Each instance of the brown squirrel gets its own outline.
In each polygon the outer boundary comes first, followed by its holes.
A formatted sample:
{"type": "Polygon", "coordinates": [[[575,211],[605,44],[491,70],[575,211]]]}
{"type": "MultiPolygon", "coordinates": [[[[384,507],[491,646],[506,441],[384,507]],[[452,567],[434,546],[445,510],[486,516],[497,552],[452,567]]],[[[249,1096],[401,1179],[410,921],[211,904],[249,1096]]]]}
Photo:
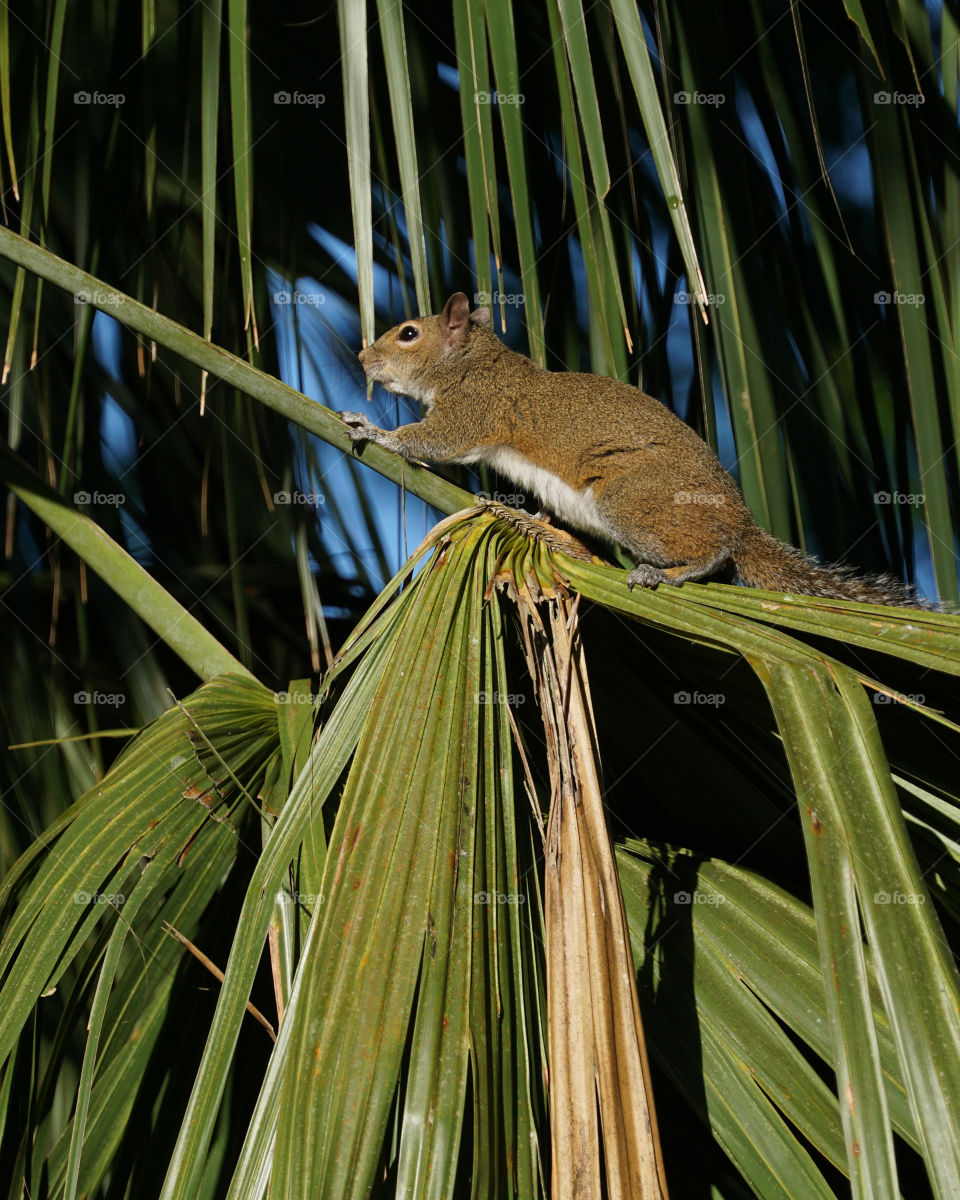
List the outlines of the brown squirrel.
{"type": "Polygon", "coordinates": [[[764,589],[886,605],[930,607],[890,576],[855,576],[846,566],[824,565],[758,527],[737,486],[708,445],[663,403],[624,382],[591,374],[549,371],[505,346],[491,329],[491,312],[483,308],[471,312],[466,295],[455,293],[440,314],[401,322],[358,355],[366,375],[392,392],[410,396],[426,406],[425,418],[389,433],[376,427],[362,413],[340,412],[353,443],[372,441],[409,459],[440,463],[485,463],[521,487],[533,489],[545,507],[575,528],[620,545],[638,561],[626,583],[646,587],[715,578],[764,589]]]}

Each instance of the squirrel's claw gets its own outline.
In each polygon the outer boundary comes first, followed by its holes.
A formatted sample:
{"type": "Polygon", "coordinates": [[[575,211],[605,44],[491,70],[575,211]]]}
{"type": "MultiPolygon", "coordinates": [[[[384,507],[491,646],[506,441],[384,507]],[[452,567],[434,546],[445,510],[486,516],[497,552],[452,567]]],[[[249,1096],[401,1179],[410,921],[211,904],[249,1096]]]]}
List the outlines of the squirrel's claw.
{"type": "Polygon", "coordinates": [[[342,411],[337,414],[347,427],[348,434],[353,444],[364,441],[371,440],[372,433],[376,428],[363,413],[342,411]]]}
{"type": "Polygon", "coordinates": [[[644,588],[656,588],[660,583],[669,582],[668,578],[662,570],[647,563],[640,563],[628,574],[627,583],[630,589],[638,585],[644,588]]]}

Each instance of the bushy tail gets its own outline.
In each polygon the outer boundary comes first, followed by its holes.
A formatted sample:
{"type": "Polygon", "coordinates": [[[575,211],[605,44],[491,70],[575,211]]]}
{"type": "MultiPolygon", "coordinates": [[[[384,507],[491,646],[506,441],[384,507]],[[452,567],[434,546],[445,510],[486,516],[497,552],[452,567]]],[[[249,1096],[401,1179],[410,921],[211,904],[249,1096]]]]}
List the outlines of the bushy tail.
{"type": "Polygon", "coordinates": [[[825,564],[780,541],[761,528],[754,526],[743,533],[738,541],[734,557],[738,581],[756,588],[874,604],[937,610],[937,604],[919,599],[911,588],[889,575],[859,575],[850,567],[834,564],[825,564]]]}

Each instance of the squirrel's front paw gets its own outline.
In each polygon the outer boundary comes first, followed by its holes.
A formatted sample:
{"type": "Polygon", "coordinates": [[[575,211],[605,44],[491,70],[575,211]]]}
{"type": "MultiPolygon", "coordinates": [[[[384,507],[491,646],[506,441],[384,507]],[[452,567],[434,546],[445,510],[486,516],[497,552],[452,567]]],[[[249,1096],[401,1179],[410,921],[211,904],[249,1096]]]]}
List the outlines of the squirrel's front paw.
{"type": "Polygon", "coordinates": [[[655,588],[659,583],[668,582],[668,577],[661,569],[645,563],[640,563],[629,574],[627,580],[628,587],[640,586],[646,588],[655,588]]]}
{"type": "Polygon", "coordinates": [[[373,439],[374,435],[378,430],[363,413],[341,411],[337,414],[347,427],[348,432],[351,442],[356,443],[373,439]]]}

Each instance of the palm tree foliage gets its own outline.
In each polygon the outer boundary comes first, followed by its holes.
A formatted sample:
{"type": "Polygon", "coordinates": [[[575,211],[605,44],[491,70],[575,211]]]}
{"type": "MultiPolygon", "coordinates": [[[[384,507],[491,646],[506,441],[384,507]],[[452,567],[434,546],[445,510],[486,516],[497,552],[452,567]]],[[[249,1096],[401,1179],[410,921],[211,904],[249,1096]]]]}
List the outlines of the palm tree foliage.
{"type": "MultiPolygon", "coordinates": [[[[949,6],[749,4],[734,22],[716,5],[457,0],[448,8],[390,3],[291,6],[46,1],[0,8],[5,443],[4,726],[0,975],[0,1150],[13,1195],[542,1195],[659,1193],[659,1153],[674,1196],[953,1196],[960,1193],[960,1025],[956,966],[960,835],[955,769],[958,618],[792,598],[709,584],[640,595],[568,539],[495,505],[467,511],[475,478],[445,479],[370,447],[357,464],[330,409],[358,407],[355,349],[380,327],[464,287],[491,302],[508,340],[549,365],[618,374],[661,396],[715,445],[765,526],[812,551],[901,574],[948,601],[957,599],[955,508],[960,424],[956,14],[949,6]],[[439,512],[455,513],[404,559],[439,512]]],[[[391,425],[406,411],[374,392],[374,419],[391,425]]]]}

